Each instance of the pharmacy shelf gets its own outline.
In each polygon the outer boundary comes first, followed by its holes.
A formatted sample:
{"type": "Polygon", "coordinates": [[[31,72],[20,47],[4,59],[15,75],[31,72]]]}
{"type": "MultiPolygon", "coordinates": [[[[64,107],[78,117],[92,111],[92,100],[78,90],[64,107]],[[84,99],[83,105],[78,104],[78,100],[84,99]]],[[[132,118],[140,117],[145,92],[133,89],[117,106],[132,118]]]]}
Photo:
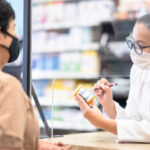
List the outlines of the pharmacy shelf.
{"type": "Polygon", "coordinates": [[[61,2],[59,1],[65,2],[69,2],[78,1],[80,0],[36,0],[35,2],[35,0],[31,3],[34,5],[37,5],[46,3],[55,2],[61,2]]]}
{"type": "Polygon", "coordinates": [[[49,47],[51,46],[42,48],[36,47],[38,48],[33,47],[32,50],[33,48],[32,53],[35,54],[48,53],[61,52],[65,52],[80,51],[94,50],[98,50],[99,48],[99,44],[97,43],[87,43],[89,44],[76,45],[76,48],[75,46],[73,47],[65,47],[68,45],[61,47],[63,46],[59,47],[57,44],[57,47],[49,47]]]}
{"type": "MultiPolygon", "coordinates": [[[[78,106],[75,100],[74,99],[64,100],[60,100],[62,101],[54,99],[54,106],[63,107],[78,107],[78,106]]],[[[52,105],[52,101],[51,98],[43,97],[39,97],[39,102],[41,106],[51,106],[52,105]]],[[[35,105],[35,103],[32,99],[32,103],[34,107],[35,105]]]]}
{"type": "Polygon", "coordinates": [[[56,0],[33,0],[32,3],[33,5],[42,4],[55,1],[56,0]]]}
{"type": "Polygon", "coordinates": [[[94,21],[90,22],[91,21],[86,20],[88,21],[82,20],[84,21],[73,21],[75,20],[60,22],[59,23],[57,22],[55,23],[53,22],[42,24],[33,25],[32,30],[32,31],[47,30],[53,30],[62,29],[66,29],[74,27],[89,27],[101,25],[99,24],[103,22],[108,22],[109,20],[109,23],[112,19],[110,17],[110,20],[106,19],[108,20],[103,20],[99,21],[101,20],[97,21],[98,20],[94,21]]]}
{"type": "MultiPolygon", "coordinates": [[[[59,1],[66,2],[74,2],[87,1],[93,1],[93,0],[36,0],[35,2],[35,0],[32,2],[33,5],[37,5],[51,2],[61,2],[59,1]]],[[[98,1],[99,0],[95,0],[94,1],[98,1]]]]}
{"type": "Polygon", "coordinates": [[[88,73],[84,73],[68,72],[59,72],[43,71],[32,71],[32,78],[33,80],[37,80],[48,79],[48,80],[55,79],[98,79],[100,77],[99,73],[92,73],[94,74],[88,73]]]}
{"type": "MultiPolygon", "coordinates": [[[[71,130],[86,131],[95,131],[98,129],[96,128],[89,123],[84,124],[86,123],[73,123],[67,122],[57,121],[53,121],[54,130],[55,129],[71,130]]],[[[40,120],[39,125],[40,123],[40,128],[44,128],[43,122],[40,120]]],[[[49,119],[48,122],[49,127],[51,127],[51,122],[49,119]]]]}

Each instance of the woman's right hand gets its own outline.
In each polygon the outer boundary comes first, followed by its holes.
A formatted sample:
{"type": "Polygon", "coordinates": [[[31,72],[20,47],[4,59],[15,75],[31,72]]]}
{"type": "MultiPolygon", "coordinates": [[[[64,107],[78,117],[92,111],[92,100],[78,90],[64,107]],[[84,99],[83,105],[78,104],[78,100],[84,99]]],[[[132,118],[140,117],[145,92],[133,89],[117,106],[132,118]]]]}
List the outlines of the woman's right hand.
{"type": "Polygon", "coordinates": [[[94,86],[94,92],[96,95],[100,103],[103,107],[104,109],[111,118],[114,119],[116,118],[116,111],[115,104],[113,100],[112,90],[111,89],[110,84],[106,79],[102,78],[101,80],[97,81],[97,82],[94,86]]]}

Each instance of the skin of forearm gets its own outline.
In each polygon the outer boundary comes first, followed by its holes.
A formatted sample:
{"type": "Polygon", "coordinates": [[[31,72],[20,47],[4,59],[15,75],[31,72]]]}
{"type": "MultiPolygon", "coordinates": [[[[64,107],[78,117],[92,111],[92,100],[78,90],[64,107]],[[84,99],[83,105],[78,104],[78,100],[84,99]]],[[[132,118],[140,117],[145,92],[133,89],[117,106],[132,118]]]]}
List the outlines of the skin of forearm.
{"type": "Polygon", "coordinates": [[[115,106],[114,102],[111,107],[110,106],[108,110],[107,108],[105,109],[104,107],[104,109],[110,117],[112,119],[116,119],[117,112],[115,106]]]}
{"type": "Polygon", "coordinates": [[[99,122],[99,127],[98,125],[99,128],[104,130],[107,131],[108,131],[116,135],[117,135],[117,124],[116,120],[112,119],[109,119],[103,118],[102,121],[99,122]]]}

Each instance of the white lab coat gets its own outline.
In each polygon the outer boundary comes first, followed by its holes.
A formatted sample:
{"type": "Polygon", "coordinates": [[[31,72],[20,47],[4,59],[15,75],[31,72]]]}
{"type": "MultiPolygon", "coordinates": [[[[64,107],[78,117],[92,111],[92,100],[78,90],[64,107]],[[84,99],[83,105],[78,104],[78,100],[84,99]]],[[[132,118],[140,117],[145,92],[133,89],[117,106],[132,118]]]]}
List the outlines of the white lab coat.
{"type": "MultiPolygon", "coordinates": [[[[150,71],[146,70],[143,70],[139,68],[135,65],[133,65],[131,70],[130,77],[130,90],[126,108],[124,109],[117,103],[115,103],[117,112],[116,120],[117,122],[117,133],[118,131],[117,140],[119,142],[146,142],[150,143],[150,71]]],[[[104,115],[109,117],[106,113],[104,110],[104,115]]]]}

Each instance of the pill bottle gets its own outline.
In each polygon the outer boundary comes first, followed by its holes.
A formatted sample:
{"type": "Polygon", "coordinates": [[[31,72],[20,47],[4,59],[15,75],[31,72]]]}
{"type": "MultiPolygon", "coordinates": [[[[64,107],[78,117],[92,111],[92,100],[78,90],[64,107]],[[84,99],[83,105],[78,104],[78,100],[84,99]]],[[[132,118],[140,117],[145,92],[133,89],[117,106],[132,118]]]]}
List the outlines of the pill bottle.
{"type": "Polygon", "coordinates": [[[93,94],[92,96],[92,93],[86,89],[81,86],[80,86],[76,88],[73,94],[75,96],[79,95],[80,96],[84,99],[87,104],[90,105],[93,101],[95,98],[93,94]]]}

